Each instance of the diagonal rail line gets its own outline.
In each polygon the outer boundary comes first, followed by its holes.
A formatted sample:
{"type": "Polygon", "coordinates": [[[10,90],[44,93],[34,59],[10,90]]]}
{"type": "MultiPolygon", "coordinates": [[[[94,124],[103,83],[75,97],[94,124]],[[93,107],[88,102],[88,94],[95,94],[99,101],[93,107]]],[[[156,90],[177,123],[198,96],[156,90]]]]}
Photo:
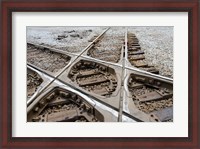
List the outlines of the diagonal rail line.
{"type": "Polygon", "coordinates": [[[87,47],[83,49],[81,53],[73,60],[60,71],[59,74],[58,74],[54,77],[52,81],[51,80],[49,84],[48,84],[41,90],[40,91],[36,96],[27,102],[27,106],[29,106],[37,97],[41,95],[43,91],[47,89],[60,75],[61,77],[61,74],[67,70],[78,58],[80,58],[83,53],[87,50],[92,47],[92,45],[96,43],[96,42],[105,32],[109,30],[109,28],[108,28],[102,32],[97,38],[94,39],[96,40],[92,40],[94,41],[90,43],[87,47]]]}
{"type": "MultiPolygon", "coordinates": [[[[87,96],[92,100],[94,99],[96,101],[116,111],[118,111],[120,110],[115,107],[109,104],[107,104],[107,103],[100,100],[92,95],[85,92],[79,89],[73,85],[70,84],[65,82],[62,80],[58,78],[57,81],[58,81],[67,86],[87,96]]],[[[122,110],[123,115],[124,115],[138,122],[143,122],[142,120],[138,119],[139,118],[132,116],[134,115],[130,115],[130,114],[123,111],[122,110]]],[[[51,75],[43,71],[41,72],[43,73],[49,77],[53,79],[54,77],[51,75]]],[[[41,71],[41,70],[31,65],[28,65],[29,67],[37,70],[37,71],[41,71]]]]}
{"type": "MultiPolygon", "coordinates": [[[[64,51],[54,48],[49,47],[47,46],[39,45],[32,43],[29,42],[30,44],[45,48],[51,49],[53,51],[64,54],[75,56],[80,56],[78,57],[93,61],[100,63],[101,63],[113,66],[119,67],[123,67],[122,64],[110,62],[93,58],[89,56],[82,55],[86,50],[82,53],[80,54],[71,53],[64,51]]],[[[137,68],[133,66],[127,66],[126,62],[124,68],[125,69],[132,71],[133,71],[142,75],[144,75],[152,77],[163,80],[169,82],[173,82],[173,79],[168,77],[163,76],[156,74],[151,73],[137,68]]],[[[127,60],[127,52],[125,52],[125,56],[127,60]]],[[[89,49],[88,47],[87,51],[89,49]]],[[[71,66],[71,63],[70,64],[71,66]]]]}
{"type": "MultiPolygon", "coordinates": [[[[64,82],[59,79],[59,76],[63,74],[63,72],[67,70],[78,58],[83,58],[89,60],[95,61],[96,62],[114,66],[122,68],[122,77],[121,81],[119,105],[119,109],[114,108],[108,104],[104,103],[103,104],[113,109],[118,111],[118,121],[121,122],[122,122],[122,114],[123,114],[138,121],[140,121],[136,118],[130,115],[123,111],[123,107],[124,91],[124,80],[126,76],[126,70],[128,70],[133,71],[142,75],[153,77],[157,79],[160,79],[169,82],[173,82],[173,79],[159,75],[155,74],[143,70],[137,69],[139,68],[131,67],[127,66],[126,62],[127,58],[127,35],[127,30],[125,33],[125,45],[123,49],[122,56],[123,54],[122,60],[122,64],[110,62],[98,59],[83,55],[86,51],[92,47],[95,43],[109,28],[108,28],[100,34],[97,38],[84,49],[83,50],[80,54],[71,53],[61,50],[55,48],[51,48],[46,46],[36,45],[38,46],[46,48],[48,48],[53,51],[64,54],[76,56],[76,58],[63,68],[59,73],[59,74],[54,77],[52,76],[50,77],[53,77],[53,80],[40,91],[40,94],[37,94],[37,95],[33,100],[29,101],[28,101],[27,105],[30,105],[35,98],[36,98],[47,88],[57,79],[59,81],[75,89],[77,89],[76,87],[72,86],[67,83],[64,82]]],[[[85,93],[83,93],[90,97],[92,97],[91,96],[85,93]]],[[[91,98],[93,98],[98,101],[100,101],[99,100],[93,97],[91,98]]],[[[35,45],[37,44],[29,43],[35,45]]],[[[32,65],[31,67],[33,67],[32,65]]],[[[48,73],[47,75],[49,75],[48,73]]]]}

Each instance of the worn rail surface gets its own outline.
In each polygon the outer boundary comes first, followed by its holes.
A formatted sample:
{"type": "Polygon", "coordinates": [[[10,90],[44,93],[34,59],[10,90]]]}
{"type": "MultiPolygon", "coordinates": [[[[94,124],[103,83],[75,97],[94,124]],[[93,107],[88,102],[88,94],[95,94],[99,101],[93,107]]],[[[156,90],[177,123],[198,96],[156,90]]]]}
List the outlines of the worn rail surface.
{"type": "MultiPolygon", "coordinates": [[[[59,76],[67,69],[72,66],[67,77],[72,81],[76,83],[76,85],[90,92],[109,98],[116,89],[117,85],[121,81],[120,93],[120,97],[119,109],[112,108],[119,111],[118,121],[122,121],[122,113],[137,121],[142,121],[130,113],[123,110],[123,101],[124,97],[127,93],[126,92],[130,93],[132,101],[137,109],[138,110],[150,117],[149,121],[164,122],[169,122],[173,121],[173,80],[169,78],[158,75],[159,71],[153,66],[148,65],[145,59],[145,53],[142,51],[137,38],[133,33],[126,32],[125,37],[117,39],[120,43],[115,46],[105,44],[109,37],[110,36],[104,36],[107,30],[99,36],[89,45],[69,64],[70,57],[64,56],[60,52],[55,50],[48,52],[48,48],[33,48],[35,45],[28,45],[28,62],[29,62],[38,67],[51,72],[55,72],[58,68],[52,68],[55,64],[61,61],[65,61],[61,67],[59,67],[59,72],[48,85],[43,88],[44,90],[57,79],[59,80],[59,76]],[[122,70],[122,75],[119,81],[115,75],[120,71],[113,67],[120,67],[122,70]],[[127,83],[125,81],[126,70],[134,72],[129,74],[127,83]],[[50,66],[44,67],[48,60],[50,61],[50,66]],[[111,47],[111,50],[102,49],[102,45],[107,48],[111,47]],[[34,53],[42,55],[34,57],[34,53]],[[133,67],[127,65],[127,60],[133,67]],[[41,66],[36,65],[40,62],[42,62],[41,66]],[[87,51],[87,56],[82,54],[87,51]],[[121,58],[121,63],[117,64],[121,58]],[[112,68],[107,66],[109,65],[113,66],[112,68]],[[81,59],[77,63],[77,59],[81,59]],[[124,89],[127,87],[128,91],[124,89]],[[93,62],[91,61],[95,58],[93,62]]],[[[41,101],[44,100],[46,106],[38,113],[37,107],[40,107],[40,103],[35,107],[29,116],[29,121],[103,121],[102,118],[96,118],[94,113],[90,113],[91,117],[87,115],[87,111],[85,115],[81,115],[80,105],[76,104],[76,99],[62,99],[66,97],[62,91],[56,90],[51,93],[54,95],[51,101],[48,101],[48,97],[44,97],[41,101]],[[70,104],[57,104],[54,108],[51,106],[53,102],[60,103],[60,98],[62,101],[70,104]],[[73,107],[70,112],[66,110],[62,110],[63,107],[73,107]],[[48,113],[48,111],[52,111],[52,107],[57,114],[48,113]],[[65,115],[68,115],[66,119],[65,115]]],[[[70,97],[77,96],[70,94],[70,97]]],[[[63,91],[68,94],[70,92],[63,91]]],[[[39,94],[34,98],[38,98],[39,94]]],[[[102,103],[107,106],[107,103],[102,103]]],[[[30,105],[31,101],[27,104],[30,105]]],[[[83,98],[82,100],[83,104],[84,104],[83,98]]]]}

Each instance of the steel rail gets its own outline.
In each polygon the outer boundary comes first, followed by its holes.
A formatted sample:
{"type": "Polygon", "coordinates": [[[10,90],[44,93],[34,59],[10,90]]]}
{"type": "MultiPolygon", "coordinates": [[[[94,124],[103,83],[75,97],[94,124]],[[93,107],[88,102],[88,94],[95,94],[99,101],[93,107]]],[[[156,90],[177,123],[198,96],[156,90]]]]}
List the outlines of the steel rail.
{"type": "Polygon", "coordinates": [[[66,54],[64,55],[68,55],[72,56],[70,55],[74,56],[78,56],[81,54],[76,53],[72,53],[62,50],[61,50],[57,48],[51,47],[44,45],[40,45],[35,43],[29,42],[27,42],[27,44],[31,44],[31,45],[43,48],[49,49],[49,50],[57,53],[66,54]]]}
{"type": "MultiPolygon", "coordinates": [[[[57,80],[66,85],[83,94],[89,97],[90,98],[94,101],[94,100],[112,109],[116,111],[119,111],[116,107],[112,106],[111,105],[106,103],[107,102],[103,102],[103,101],[98,99],[98,98],[95,97],[90,94],[86,93],[83,91],[82,91],[74,86],[65,82],[58,78],[57,80]]],[[[138,122],[144,122],[142,120],[138,119],[138,118],[133,116],[133,115],[130,114],[125,112],[122,110],[122,114],[123,114],[128,117],[133,119],[134,120],[138,122]]]]}
{"type": "MultiPolygon", "coordinates": [[[[62,80],[58,78],[55,80],[77,91],[78,92],[79,92],[84,95],[87,96],[94,102],[96,101],[104,105],[105,106],[106,106],[116,111],[119,111],[119,109],[115,108],[117,107],[111,106],[111,105],[104,102],[93,96],[92,95],[85,92],[75,87],[75,86],[65,82],[62,80]]],[[[122,112],[123,114],[128,117],[138,122],[144,122],[139,119],[131,115],[130,114],[123,111],[122,112]]],[[[32,66],[32,68],[37,70],[38,71],[42,72],[43,73],[49,77],[53,79],[55,78],[51,75],[42,70],[41,70],[36,67],[29,65],[30,69],[32,66]]]]}
{"type": "MultiPolygon", "coordinates": [[[[33,68],[39,72],[42,73],[38,75],[44,74],[47,75],[45,74],[48,74],[40,69],[37,69],[39,68],[34,66],[34,65],[27,64],[27,68],[34,70],[33,69],[33,68]]],[[[35,92],[31,97],[31,99],[30,97],[28,101],[27,99],[27,104],[29,101],[30,100],[31,101],[35,99],[35,97],[37,94],[38,92],[39,94],[40,90],[37,90],[36,95],[35,92]]],[[[49,78],[47,78],[50,80],[54,78],[54,77],[49,74],[48,75],[49,78]],[[49,76],[50,76],[51,77],[49,77],[49,76]]],[[[44,76],[43,75],[43,77],[44,77],[44,76]]],[[[46,77],[45,76],[45,78],[46,78],[46,77]]],[[[42,83],[43,83],[43,82],[42,81],[42,83]]]]}
{"type": "Polygon", "coordinates": [[[134,67],[128,67],[130,66],[124,68],[128,70],[134,71],[139,74],[143,75],[147,77],[152,77],[156,79],[161,79],[159,80],[165,81],[169,83],[173,83],[173,79],[171,78],[159,75],[148,72],[134,67]]]}
{"type": "Polygon", "coordinates": [[[118,122],[122,122],[122,118],[123,106],[124,90],[124,85],[125,73],[125,69],[124,69],[126,64],[125,62],[126,58],[126,54],[125,54],[127,50],[127,31],[125,34],[125,46],[121,47],[123,48],[123,51],[122,56],[123,54],[122,63],[122,70],[121,74],[122,72],[121,84],[120,93],[119,106],[118,121],[118,122]]]}
{"type": "MultiPolygon", "coordinates": [[[[85,59],[94,61],[99,63],[103,63],[109,65],[120,67],[124,67],[123,66],[117,63],[110,62],[102,60],[97,59],[87,56],[82,55],[86,50],[84,49],[85,50],[83,53],[83,51],[79,54],[71,53],[64,51],[54,48],[49,47],[47,46],[39,45],[32,43],[29,42],[29,44],[35,45],[39,47],[47,48],[55,52],[63,54],[66,54],[70,56],[70,55],[77,56],[81,58],[85,58],[85,59]]],[[[126,62],[124,68],[125,69],[130,70],[140,74],[143,75],[152,77],[165,81],[169,83],[173,83],[173,79],[171,78],[156,74],[151,73],[137,68],[133,66],[127,66],[126,62]]],[[[127,52],[125,52],[125,56],[127,60],[127,52]]],[[[89,45],[91,46],[94,44],[89,45]]],[[[88,50],[89,49],[91,48],[86,49],[88,50]]]]}
{"type": "Polygon", "coordinates": [[[118,63],[115,63],[102,60],[96,59],[92,57],[88,56],[81,56],[81,58],[85,58],[85,59],[94,61],[99,63],[103,63],[109,65],[120,67],[122,67],[122,65],[118,63]]]}
{"type": "Polygon", "coordinates": [[[92,47],[92,45],[96,43],[96,42],[105,32],[109,30],[109,28],[108,28],[105,30],[97,37],[85,48],[84,48],[80,54],[73,60],[69,63],[71,64],[67,64],[59,73],[59,74],[56,75],[51,82],[44,87],[35,97],[36,98],[31,98],[33,99],[28,101],[30,102],[27,102],[28,107],[37,97],[41,95],[43,91],[47,89],[58,77],[76,61],[85,51],[92,47]]]}
{"type": "Polygon", "coordinates": [[[137,121],[142,121],[135,117],[123,111],[124,85],[124,80],[126,73],[123,71],[128,70],[129,70],[133,71],[138,74],[144,75],[148,77],[152,77],[158,79],[171,83],[173,83],[173,79],[159,75],[155,74],[143,70],[137,69],[139,68],[127,66],[126,59],[127,61],[127,32],[126,30],[125,37],[125,48],[123,48],[123,53],[122,65],[118,64],[120,63],[115,63],[102,60],[96,59],[92,57],[81,55],[84,53],[89,49],[93,47],[96,42],[109,28],[106,29],[106,30],[101,33],[98,37],[85,48],[83,50],[80,54],[70,53],[69,52],[46,46],[34,44],[29,42],[28,44],[36,45],[36,46],[50,49],[52,51],[59,53],[66,54],[70,56],[72,55],[77,57],[73,60],[63,68],[59,74],[55,76],[55,77],[51,75],[36,67],[29,65],[29,66],[34,68],[42,72],[43,72],[52,78],[53,78],[53,80],[43,88],[37,96],[29,102],[27,102],[27,105],[30,105],[33,101],[36,98],[47,88],[56,80],[57,80],[66,85],[80,92],[105,105],[113,109],[118,111],[118,121],[122,122],[122,114],[131,118],[137,121]],[[122,75],[120,92],[119,109],[116,108],[110,105],[103,102],[97,98],[94,97],[86,93],[67,83],[59,79],[59,76],[75,62],[78,58],[83,58],[97,62],[102,63],[109,65],[120,67],[122,68],[122,75]]]}
{"type": "MultiPolygon", "coordinates": [[[[34,44],[36,43],[27,42],[27,43],[35,46],[49,49],[51,51],[58,53],[64,54],[70,56],[78,56],[81,54],[72,53],[65,51],[59,49],[46,46],[42,45],[34,44]]],[[[121,67],[122,66],[118,63],[115,63],[102,60],[97,59],[89,56],[82,55],[79,57],[84,58],[86,58],[84,59],[95,61],[100,63],[104,63],[110,65],[121,67]]]]}

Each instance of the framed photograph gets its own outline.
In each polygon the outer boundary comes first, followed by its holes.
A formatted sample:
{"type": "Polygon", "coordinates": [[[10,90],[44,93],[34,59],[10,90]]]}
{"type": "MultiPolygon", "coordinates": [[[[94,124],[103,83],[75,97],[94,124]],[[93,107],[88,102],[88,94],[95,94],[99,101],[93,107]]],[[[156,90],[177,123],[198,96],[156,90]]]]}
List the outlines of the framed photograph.
{"type": "Polygon", "coordinates": [[[110,0],[104,1],[77,0],[39,1],[10,0],[1,2],[1,24],[2,34],[0,60],[1,58],[1,81],[1,118],[1,148],[106,148],[110,147],[115,148],[188,148],[195,149],[200,148],[199,133],[199,63],[199,0],[181,0],[169,1],[161,0],[139,1],[135,0],[115,1],[110,0]]]}

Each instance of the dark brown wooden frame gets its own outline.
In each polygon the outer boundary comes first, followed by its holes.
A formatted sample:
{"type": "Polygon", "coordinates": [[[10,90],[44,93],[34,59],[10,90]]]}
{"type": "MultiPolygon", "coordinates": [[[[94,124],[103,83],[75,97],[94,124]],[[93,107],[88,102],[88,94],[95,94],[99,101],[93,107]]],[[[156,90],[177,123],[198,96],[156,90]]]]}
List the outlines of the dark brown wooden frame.
{"type": "Polygon", "coordinates": [[[116,148],[190,148],[195,149],[200,148],[200,141],[199,114],[199,93],[198,95],[199,87],[199,77],[200,71],[199,66],[199,42],[198,44],[199,34],[199,4],[198,0],[172,0],[174,1],[166,0],[126,0],[122,1],[112,0],[103,0],[99,1],[89,0],[84,0],[84,2],[80,0],[34,0],[36,1],[28,0],[9,0],[1,2],[1,41],[0,64],[0,105],[1,110],[0,115],[1,126],[0,130],[1,148],[27,148],[31,147],[36,148],[76,148],[74,147],[83,148],[111,147],[116,148]],[[188,96],[189,104],[189,136],[184,138],[110,138],[38,138],[16,138],[12,137],[12,88],[12,12],[54,12],[59,11],[66,12],[75,11],[79,12],[84,11],[104,11],[123,12],[128,11],[133,12],[137,11],[142,12],[189,12],[189,56],[188,54],[189,62],[189,98],[188,96]]]}

